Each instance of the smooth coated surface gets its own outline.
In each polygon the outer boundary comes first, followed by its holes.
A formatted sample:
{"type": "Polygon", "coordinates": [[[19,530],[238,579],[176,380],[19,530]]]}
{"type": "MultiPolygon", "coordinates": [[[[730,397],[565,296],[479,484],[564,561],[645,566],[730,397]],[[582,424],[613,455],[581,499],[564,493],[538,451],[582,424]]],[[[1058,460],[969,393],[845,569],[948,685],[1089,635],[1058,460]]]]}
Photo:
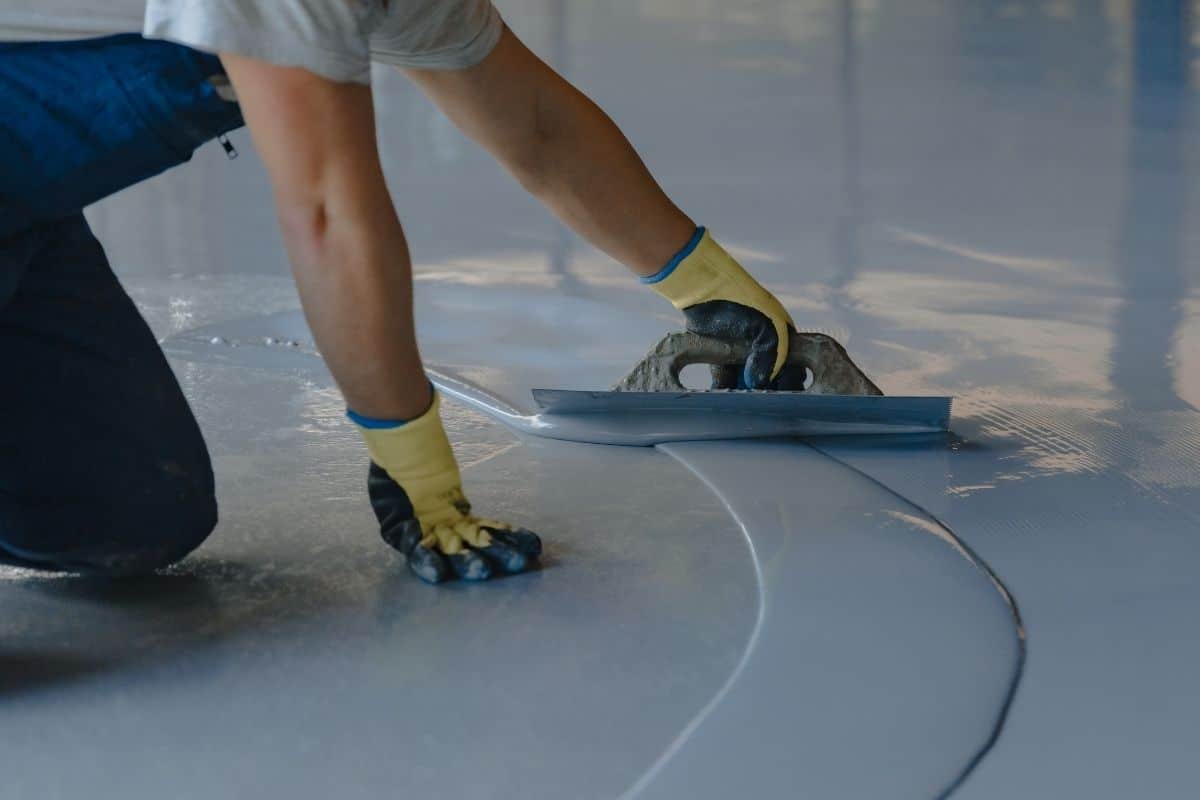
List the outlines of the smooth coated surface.
{"type": "MultiPolygon", "coordinates": [[[[547,569],[490,586],[433,589],[417,584],[378,540],[364,494],[365,457],[300,323],[262,172],[243,134],[232,164],[213,146],[184,168],[100,205],[89,214],[125,282],[167,344],[214,452],[224,521],[210,542],[169,576],[120,587],[6,571],[0,584],[5,789],[20,797],[394,796],[517,797],[938,796],[988,744],[1016,676],[1020,632],[1003,592],[936,519],[979,554],[1011,589],[1028,625],[1029,657],[1003,733],[956,796],[1189,796],[1194,790],[1200,553],[1200,248],[1194,3],[609,2],[501,2],[510,25],[611,111],[676,198],[785,300],[800,325],[834,334],[889,395],[955,395],[954,436],[670,445],[665,450],[587,446],[513,436],[498,423],[452,402],[449,424],[474,502],[546,535],[547,569]]],[[[611,384],[679,319],[616,266],[563,231],[396,76],[376,75],[385,157],[418,264],[421,344],[434,369],[499,415],[515,414],[532,386],[588,389],[611,384]]]]}

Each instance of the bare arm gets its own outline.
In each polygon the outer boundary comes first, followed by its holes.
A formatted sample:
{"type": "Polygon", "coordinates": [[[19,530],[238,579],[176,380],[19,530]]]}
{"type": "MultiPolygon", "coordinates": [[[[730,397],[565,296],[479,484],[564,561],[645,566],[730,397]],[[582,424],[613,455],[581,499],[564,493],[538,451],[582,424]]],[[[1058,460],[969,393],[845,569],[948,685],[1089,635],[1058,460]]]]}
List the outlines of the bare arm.
{"type": "Polygon", "coordinates": [[[410,70],[404,71],[463,131],[492,153],[526,188],[575,231],[641,276],[655,273],[691,238],[696,225],[665,195],[622,132],[602,110],[527,49],[507,28],[493,52],[480,65],[464,70],[410,70]]]}
{"type": "Polygon", "coordinates": [[[386,186],[376,147],[373,103],[369,87],[332,82],[301,69],[276,66],[238,56],[222,55],[252,135],[271,177],[279,220],[305,312],[320,349],[351,408],[364,415],[388,419],[413,419],[430,407],[430,391],[417,348],[413,318],[411,265],[405,238],[386,186]]]}
{"type": "Polygon", "coordinates": [[[476,67],[457,71],[405,71],[461,129],[492,153],[525,187],[578,233],[643,277],[657,274],[670,262],[672,268],[652,282],[652,288],[682,312],[692,332],[748,346],[750,354],[742,368],[714,370],[715,388],[802,388],[805,370],[786,368],[793,321],[780,303],[707,233],[699,237],[693,222],[666,196],[620,130],[601,109],[542,62],[506,28],[494,51],[476,67]]]}

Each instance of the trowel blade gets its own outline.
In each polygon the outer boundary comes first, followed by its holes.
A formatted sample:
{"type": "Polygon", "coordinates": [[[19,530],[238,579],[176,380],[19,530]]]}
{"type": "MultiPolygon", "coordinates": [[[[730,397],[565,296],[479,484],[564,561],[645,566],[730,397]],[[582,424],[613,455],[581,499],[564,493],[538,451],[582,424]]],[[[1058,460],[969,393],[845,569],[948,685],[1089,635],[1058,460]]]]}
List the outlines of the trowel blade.
{"type": "MultiPolygon", "coordinates": [[[[667,392],[585,391],[549,389],[532,389],[533,398],[543,414],[562,416],[589,415],[617,415],[689,417],[688,425],[706,437],[728,428],[735,439],[741,427],[781,435],[813,435],[903,433],[928,433],[948,430],[952,400],[948,397],[926,397],[815,395],[802,392],[700,391],[676,393],[667,392]]],[[[677,427],[681,420],[675,419],[672,424],[677,427]]]]}

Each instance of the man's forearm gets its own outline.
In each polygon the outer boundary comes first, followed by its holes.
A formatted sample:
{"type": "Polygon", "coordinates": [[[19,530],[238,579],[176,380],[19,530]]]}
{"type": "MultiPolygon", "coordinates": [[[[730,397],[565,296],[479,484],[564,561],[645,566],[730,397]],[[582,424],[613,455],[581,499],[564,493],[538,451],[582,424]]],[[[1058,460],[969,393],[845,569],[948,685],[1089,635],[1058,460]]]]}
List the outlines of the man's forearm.
{"type": "Polygon", "coordinates": [[[308,209],[281,210],[285,241],[306,315],[322,353],[345,396],[348,406],[363,415],[383,419],[411,419],[426,411],[431,398],[416,344],[412,307],[411,269],[405,238],[389,202],[384,208],[335,211],[326,207],[323,220],[285,219],[289,213],[310,214],[308,209]]]}
{"type": "Polygon", "coordinates": [[[659,270],[692,236],[695,225],[663,192],[620,129],[597,105],[546,66],[507,29],[494,51],[481,64],[463,71],[407,71],[458,126],[492,153],[533,194],[579,234],[639,274],[648,276],[659,270]]]}
{"type": "Polygon", "coordinates": [[[550,82],[542,89],[550,96],[539,103],[538,159],[524,180],[530,191],[576,232],[643,276],[656,273],[693,234],[696,225],[665,194],[619,128],[596,104],[566,83],[550,82]]]}
{"type": "Polygon", "coordinates": [[[273,66],[242,57],[224,56],[224,60],[239,97],[246,120],[271,177],[281,226],[306,315],[319,347],[351,408],[363,415],[387,419],[412,419],[429,407],[430,393],[417,350],[412,310],[411,267],[403,232],[395,213],[378,160],[369,87],[333,83],[303,70],[273,66]]]}

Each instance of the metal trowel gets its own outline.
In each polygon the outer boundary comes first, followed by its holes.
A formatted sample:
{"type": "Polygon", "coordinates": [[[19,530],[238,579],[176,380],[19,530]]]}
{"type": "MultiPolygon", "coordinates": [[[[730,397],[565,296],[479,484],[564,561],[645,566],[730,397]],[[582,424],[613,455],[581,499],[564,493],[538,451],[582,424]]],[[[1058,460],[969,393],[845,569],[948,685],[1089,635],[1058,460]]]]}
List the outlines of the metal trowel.
{"type": "Polygon", "coordinates": [[[716,367],[741,367],[748,355],[747,347],[685,331],[667,334],[611,391],[586,391],[533,389],[533,397],[543,414],[552,416],[617,415],[636,420],[640,428],[659,424],[676,432],[671,438],[688,438],[679,435],[693,429],[696,438],[741,438],[753,436],[901,433],[938,432],[948,430],[951,406],[950,397],[887,397],[851,360],[844,347],[829,335],[792,332],[787,366],[805,370],[803,391],[690,390],[680,381],[680,372],[692,363],[716,367]]]}

